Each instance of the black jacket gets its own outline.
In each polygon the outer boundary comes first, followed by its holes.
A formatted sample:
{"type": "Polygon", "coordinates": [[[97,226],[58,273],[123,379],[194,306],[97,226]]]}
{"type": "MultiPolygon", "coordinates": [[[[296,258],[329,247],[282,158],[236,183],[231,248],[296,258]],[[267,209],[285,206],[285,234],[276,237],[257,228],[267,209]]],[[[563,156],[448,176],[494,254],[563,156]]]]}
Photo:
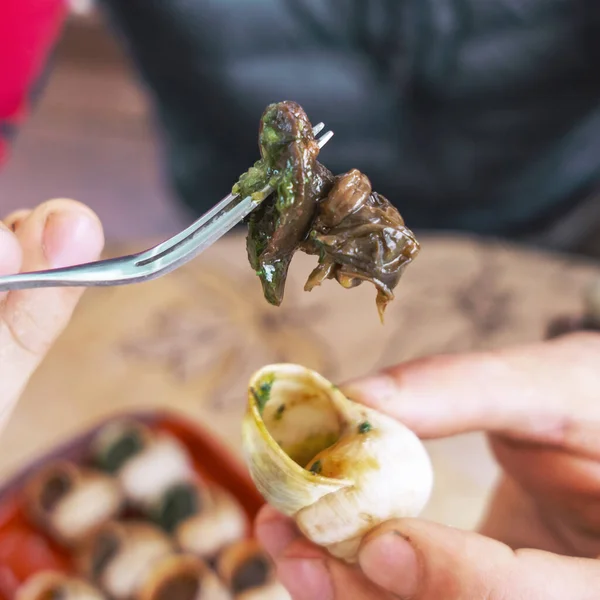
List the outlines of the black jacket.
{"type": "Polygon", "coordinates": [[[257,130],[260,113],[269,102],[290,99],[302,104],[313,122],[323,121],[337,134],[322,154],[322,161],[337,173],[357,167],[370,176],[375,188],[398,206],[410,227],[463,229],[508,236],[557,216],[599,183],[600,165],[600,1],[589,0],[104,0],[116,29],[120,31],[154,99],[168,147],[167,154],[175,188],[184,202],[201,212],[227,193],[240,173],[258,159],[257,130]]]}

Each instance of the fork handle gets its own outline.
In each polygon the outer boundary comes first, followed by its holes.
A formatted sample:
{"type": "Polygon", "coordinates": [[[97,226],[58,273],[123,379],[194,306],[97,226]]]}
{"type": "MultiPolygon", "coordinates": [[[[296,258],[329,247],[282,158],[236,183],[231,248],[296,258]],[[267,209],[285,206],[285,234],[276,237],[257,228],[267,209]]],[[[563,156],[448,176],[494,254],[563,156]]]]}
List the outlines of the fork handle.
{"type": "Polygon", "coordinates": [[[122,285],[129,282],[128,271],[121,258],[98,261],[69,267],[8,275],[0,277],[0,292],[51,287],[93,287],[122,285]]]}

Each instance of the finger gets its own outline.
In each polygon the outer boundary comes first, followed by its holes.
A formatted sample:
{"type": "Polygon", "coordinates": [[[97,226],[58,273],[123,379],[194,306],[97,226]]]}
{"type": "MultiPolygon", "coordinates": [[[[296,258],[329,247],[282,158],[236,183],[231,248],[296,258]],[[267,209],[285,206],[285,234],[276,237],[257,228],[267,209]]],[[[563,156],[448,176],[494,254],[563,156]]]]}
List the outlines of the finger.
{"type": "Polygon", "coordinates": [[[587,498],[588,502],[594,498],[600,499],[600,462],[575,453],[568,453],[550,446],[542,446],[515,441],[505,438],[493,437],[491,443],[495,457],[503,468],[526,490],[532,492],[542,500],[550,493],[558,497],[575,497],[587,498]]]}
{"type": "Polygon", "coordinates": [[[259,514],[255,527],[255,531],[257,538],[276,564],[278,576],[281,582],[291,594],[294,600],[304,600],[304,598],[323,598],[323,600],[330,600],[334,598],[331,580],[326,564],[327,557],[321,550],[305,542],[292,520],[285,517],[267,505],[259,514]],[[296,561],[289,559],[289,552],[295,553],[296,561]]]}
{"type": "Polygon", "coordinates": [[[600,451],[600,403],[596,394],[600,386],[600,335],[593,333],[579,333],[555,340],[495,352],[434,357],[417,360],[384,370],[380,374],[347,384],[343,390],[349,397],[396,417],[423,438],[439,437],[481,430],[509,435],[516,438],[600,451]]]}
{"type": "Polygon", "coordinates": [[[545,515],[546,528],[554,532],[555,536],[559,538],[566,536],[576,538],[563,540],[565,547],[576,547],[586,556],[593,556],[599,546],[597,536],[600,532],[600,462],[589,458],[547,447],[537,447],[503,439],[493,439],[492,444],[495,456],[505,471],[510,473],[513,481],[531,497],[536,498],[536,510],[545,515]]]}
{"type": "Polygon", "coordinates": [[[256,523],[256,536],[277,565],[277,576],[295,600],[390,600],[390,595],[372,582],[367,580],[357,566],[351,566],[334,559],[323,549],[312,544],[302,537],[293,522],[270,507],[265,507],[260,514],[256,523]]]}
{"type": "MultiPolygon", "coordinates": [[[[22,259],[22,250],[17,238],[11,230],[4,224],[0,221],[0,275],[5,275],[18,273],[21,267],[22,259]]],[[[6,295],[0,292],[0,300],[6,295]]]]}
{"type": "Polygon", "coordinates": [[[9,214],[4,220],[4,222],[13,232],[16,231],[21,224],[29,215],[32,211],[29,209],[20,209],[9,214]]]}
{"type": "MultiPolygon", "coordinates": [[[[51,200],[40,205],[24,220],[16,234],[23,251],[22,270],[26,272],[63,267],[98,259],[104,242],[101,224],[95,214],[87,207],[73,200],[51,200]]],[[[67,322],[74,307],[83,290],[79,288],[46,288],[11,292],[7,298],[3,313],[4,320],[10,328],[18,345],[36,356],[43,354],[67,322]]]]}
{"type": "Polygon", "coordinates": [[[547,511],[542,511],[536,501],[508,476],[504,476],[499,481],[490,499],[477,531],[484,536],[500,541],[513,549],[526,548],[533,548],[561,554],[589,557],[592,553],[584,552],[577,554],[576,547],[564,536],[558,535],[555,527],[549,526],[550,519],[547,518],[547,511]]]}
{"type": "MultiPolygon", "coordinates": [[[[0,425],[4,422],[27,381],[53,342],[65,327],[81,294],[82,289],[57,288],[12,291],[5,297],[0,313],[0,425]]],[[[39,206],[23,221],[15,234],[22,251],[22,272],[66,266],[97,259],[104,243],[101,224],[93,212],[85,206],[70,200],[53,200],[39,206]]]]}
{"type": "Polygon", "coordinates": [[[255,523],[255,532],[261,543],[267,552],[275,559],[279,558],[292,543],[302,537],[293,520],[287,518],[267,504],[261,511],[258,516],[255,523]]]}
{"type": "Polygon", "coordinates": [[[520,550],[513,552],[508,546],[475,533],[462,531],[429,522],[411,519],[388,522],[367,536],[361,548],[359,561],[365,575],[380,586],[402,599],[419,600],[462,600],[468,598],[484,598],[491,600],[510,598],[525,598],[532,600],[593,599],[600,588],[600,562],[590,559],[570,558],[535,550],[520,550]]]}

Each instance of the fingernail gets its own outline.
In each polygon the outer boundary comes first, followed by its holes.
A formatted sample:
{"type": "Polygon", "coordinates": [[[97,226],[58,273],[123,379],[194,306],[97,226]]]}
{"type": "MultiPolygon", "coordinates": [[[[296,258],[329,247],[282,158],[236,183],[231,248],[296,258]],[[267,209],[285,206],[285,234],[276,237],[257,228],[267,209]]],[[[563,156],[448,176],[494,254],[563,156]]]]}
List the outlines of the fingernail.
{"type": "Polygon", "coordinates": [[[279,516],[267,521],[261,521],[256,528],[256,534],[264,548],[270,555],[275,560],[285,552],[285,551],[300,535],[294,523],[283,517],[279,516]]]}
{"type": "Polygon", "coordinates": [[[72,209],[50,214],[46,219],[43,236],[43,251],[51,268],[59,268],[96,260],[101,252],[103,242],[101,230],[98,223],[94,216],[83,210],[72,209]]]}
{"type": "Polygon", "coordinates": [[[284,559],[278,562],[277,569],[277,577],[295,600],[333,600],[334,597],[332,581],[328,570],[322,559],[284,559]]]}
{"type": "Polygon", "coordinates": [[[401,598],[410,598],[417,593],[419,585],[419,566],[417,557],[414,549],[408,540],[397,531],[389,531],[366,542],[359,554],[359,564],[365,575],[372,581],[384,589],[397,595],[401,598]]]}

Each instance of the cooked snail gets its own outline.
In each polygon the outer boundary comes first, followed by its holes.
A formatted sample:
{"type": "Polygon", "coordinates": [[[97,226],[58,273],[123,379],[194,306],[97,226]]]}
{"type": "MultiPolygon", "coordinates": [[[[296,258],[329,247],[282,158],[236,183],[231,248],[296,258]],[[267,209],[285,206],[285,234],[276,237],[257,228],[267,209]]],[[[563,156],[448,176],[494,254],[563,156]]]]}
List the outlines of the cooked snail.
{"type": "Polygon", "coordinates": [[[212,503],[212,498],[208,487],[202,481],[188,481],[176,484],[166,490],[161,497],[147,507],[146,512],[147,516],[160,527],[169,533],[173,533],[181,523],[190,518],[209,510],[212,503]]]}
{"type": "Polygon", "coordinates": [[[256,373],[250,381],[248,407],[243,423],[242,440],[244,453],[254,482],[267,501],[281,512],[294,518],[301,531],[316,544],[326,547],[332,555],[353,563],[361,540],[368,531],[386,519],[417,516],[428,501],[433,485],[433,470],[426,450],[415,434],[394,419],[347,399],[342,392],[319,374],[301,366],[288,364],[266,366],[256,373]]]}
{"type": "Polygon", "coordinates": [[[67,461],[57,461],[40,470],[28,483],[25,493],[25,500],[28,512],[36,523],[60,543],[69,546],[76,545],[105,522],[117,516],[123,507],[124,499],[118,483],[108,475],[89,469],[83,469],[67,461]]]}
{"type": "Polygon", "coordinates": [[[42,571],[30,577],[18,590],[14,600],[107,600],[105,596],[98,590],[82,579],[65,574],[53,571],[42,571]]]}
{"type": "Polygon", "coordinates": [[[211,487],[210,494],[203,508],[193,515],[181,521],[175,529],[175,537],[179,546],[185,551],[210,561],[226,546],[245,537],[249,526],[246,515],[241,506],[230,493],[219,487],[211,487]]]}
{"type": "Polygon", "coordinates": [[[96,466],[102,470],[112,474],[116,473],[132,458],[150,444],[154,434],[147,426],[134,420],[120,419],[109,423],[100,429],[92,441],[90,450],[92,460],[96,466]]]}
{"type": "Polygon", "coordinates": [[[138,600],[231,600],[231,595],[225,586],[203,561],[196,557],[185,555],[173,555],[158,562],[138,594],[138,600]]]}
{"type": "Polygon", "coordinates": [[[256,541],[252,540],[244,540],[230,546],[221,553],[217,565],[217,571],[222,580],[226,583],[233,594],[234,600],[291,600],[290,595],[277,580],[273,563],[256,541]]]}
{"type": "Polygon", "coordinates": [[[136,597],[145,581],[160,560],[175,553],[175,548],[169,537],[157,528],[143,522],[125,521],[107,523],[90,539],[80,559],[81,569],[85,576],[94,582],[109,595],[116,600],[128,600],[136,597]]]}
{"type": "Polygon", "coordinates": [[[374,190],[368,177],[355,168],[337,177],[318,160],[320,149],[307,114],[300,105],[291,100],[268,105],[261,116],[259,132],[260,159],[235,184],[232,191],[244,197],[251,196],[259,205],[248,217],[247,253],[251,267],[260,278],[266,300],[277,307],[282,303],[288,271],[293,256],[298,250],[319,257],[319,264],[309,277],[304,290],[308,291],[328,279],[335,279],[343,288],[351,289],[369,280],[377,290],[376,304],[382,321],[385,308],[394,297],[394,290],[407,266],[415,259],[420,251],[420,245],[396,208],[389,200],[374,190]]]}
{"type": "Polygon", "coordinates": [[[117,472],[117,477],[130,504],[144,511],[160,500],[167,490],[175,485],[195,480],[195,475],[192,462],[186,447],[174,437],[165,433],[157,433],[143,448],[128,459],[117,472]]]}

